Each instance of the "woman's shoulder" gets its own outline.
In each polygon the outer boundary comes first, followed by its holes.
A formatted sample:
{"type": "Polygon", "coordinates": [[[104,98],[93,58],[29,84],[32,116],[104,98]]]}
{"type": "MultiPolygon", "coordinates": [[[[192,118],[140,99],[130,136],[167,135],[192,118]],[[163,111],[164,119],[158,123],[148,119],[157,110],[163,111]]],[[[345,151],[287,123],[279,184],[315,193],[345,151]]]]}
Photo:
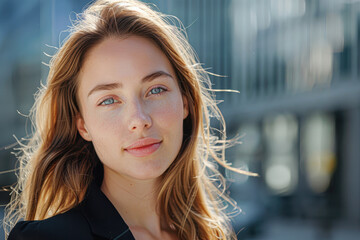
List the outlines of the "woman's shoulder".
{"type": "Polygon", "coordinates": [[[75,208],[66,212],[49,218],[44,220],[32,221],[21,221],[17,223],[11,231],[9,235],[8,240],[41,240],[50,239],[54,240],[73,239],[79,240],[86,239],[93,239],[92,234],[89,225],[86,220],[77,208],[75,208]]]}

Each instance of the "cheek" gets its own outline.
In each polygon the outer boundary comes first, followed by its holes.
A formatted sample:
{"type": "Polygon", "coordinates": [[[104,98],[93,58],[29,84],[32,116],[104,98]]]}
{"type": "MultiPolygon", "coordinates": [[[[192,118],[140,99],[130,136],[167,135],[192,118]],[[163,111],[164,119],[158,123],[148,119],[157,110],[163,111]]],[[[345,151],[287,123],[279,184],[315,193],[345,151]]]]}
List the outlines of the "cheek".
{"type": "Polygon", "coordinates": [[[153,120],[157,119],[156,120],[157,122],[162,128],[171,129],[176,128],[180,130],[180,124],[182,127],[183,117],[183,108],[182,101],[177,100],[179,101],[170,101],[164,102],[152,112],[153,120]]]}
{"type": "Polygon", "coordinates": [[[83,117],[85,117],[85,121],[87,125],[91,132],[95,132],[99,131],[103,132],[114,130],[114,127],[118,127],[122,125],[120,124],[119,123],[119,116],[118,111],[92,111],[88,110],[86,116],[83,117]]]}
{"type": "Polygon", "coordinates": [[[116,158],[120,152],[121,148],[125,143],[124,134],[117,134],[120,133],[124,133],[125,131],[121,124],[119,124],[115,117],[106,116],[99,114],[99,116],[91,121],[90,132],[92,136],[92,142],[96,152],[99,158],[102,162],[111,159],[116,158]]]}
{"type": "Polygon", "coordinates": [[[86,124],[89,131],[91,135],[94,146],[95,145],[104,147],[114,145],[114,143],[121,143],[121,139],[118,139],[121,134],[115,134],[117,133],[126,131],[123,123],[119,122],[119,118],[116,114],[116,112],[108,112],[106,113],[89,113],[86,118],[86,124]]]}

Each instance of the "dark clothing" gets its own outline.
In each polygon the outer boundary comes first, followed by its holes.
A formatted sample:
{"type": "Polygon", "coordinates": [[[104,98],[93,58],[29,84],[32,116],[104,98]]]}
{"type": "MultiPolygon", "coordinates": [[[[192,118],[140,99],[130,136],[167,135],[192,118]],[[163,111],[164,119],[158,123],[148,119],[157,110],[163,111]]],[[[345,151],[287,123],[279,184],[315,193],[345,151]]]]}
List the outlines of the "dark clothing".
{"type": "Polygon", "coordinates": [[[41,221],[22,221],[17,223],[10,233],[8,240],[110,240],[134,240],[134,238],[125,222],[110,201],[102,192],[99,185],[93,182],[89,187],[84,200],[76,207],[66,212],[41,221]]]}

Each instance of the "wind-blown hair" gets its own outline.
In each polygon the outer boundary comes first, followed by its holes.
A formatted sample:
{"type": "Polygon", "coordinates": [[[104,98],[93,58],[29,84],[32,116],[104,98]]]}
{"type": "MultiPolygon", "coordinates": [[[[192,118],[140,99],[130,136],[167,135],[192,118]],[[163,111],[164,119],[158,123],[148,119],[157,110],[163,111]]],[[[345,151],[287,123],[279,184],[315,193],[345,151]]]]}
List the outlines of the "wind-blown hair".
{"type": "Polygon", "coordinates": [[[32,120],[35,128],[32,138],[21,146],[21,153],[19,157],[20,168],[17,185],[13,189],[11,201],[7,207],[4,226],[6,233],[20,220],[41,220],[69,210],[81,202],[92,179],[95,166],[100,163],[91,142],[84,141],[76,129],[76,117],[80,112],[77,96],[78,88],[78,74],[89,50],[105,39],[111,37],[125,38],[134,35],[150,39],[159,47],[169,60],[175,71],[181,93],[188,101],[189,115],[184,121],[184,135],[181,149],[172,164],[163,174],[158,195],[157,207],[160,214],[175,231],[180,239],[230,239],[235,237],[225,216],[222,212],[222,200],[224,180],[216,169],[214,162],[231,169],[225,162],[224,151],[226,142],[225,123],[211,93],[211,86],[208,75],[198,62],[196,56],[187,40],[186,34],[176,26],[174,19],[156,11],[144,3],[134,0],[99,0],[88,7],[75,21],[68,37],[50,61],[50,69],[46,85],[41,87],[36,97],[35,103],[31,111],[32,120]],[[216,117],[220,122],[223,130],[215,138],[210,127],[210,117],[216,117]]]}

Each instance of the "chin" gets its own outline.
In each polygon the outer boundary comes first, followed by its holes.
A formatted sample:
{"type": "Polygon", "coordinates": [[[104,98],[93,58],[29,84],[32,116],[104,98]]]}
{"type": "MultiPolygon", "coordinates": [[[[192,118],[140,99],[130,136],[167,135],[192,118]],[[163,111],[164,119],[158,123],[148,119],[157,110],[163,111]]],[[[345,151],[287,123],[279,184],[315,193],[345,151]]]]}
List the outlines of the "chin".
{"type": "Polygon", "coordinates": [[[131,178],[138,180],[154,180],[159,178],[162,174],[157,174],[151,173],[147,174],[143,173],[145,174],[141,174],[127,175],[131,178]]]}
{"type": "Polygon", "coordinates": [[[156,168],[150,169],[143,169],[141,170],[140,168],[135,171],[130,173],[130,171],[127,173],[126,174],[130,177],[134,179],[141,180],[151,180],[156,179],[163,175],[167,168],[155,169],[156,168]]]}

